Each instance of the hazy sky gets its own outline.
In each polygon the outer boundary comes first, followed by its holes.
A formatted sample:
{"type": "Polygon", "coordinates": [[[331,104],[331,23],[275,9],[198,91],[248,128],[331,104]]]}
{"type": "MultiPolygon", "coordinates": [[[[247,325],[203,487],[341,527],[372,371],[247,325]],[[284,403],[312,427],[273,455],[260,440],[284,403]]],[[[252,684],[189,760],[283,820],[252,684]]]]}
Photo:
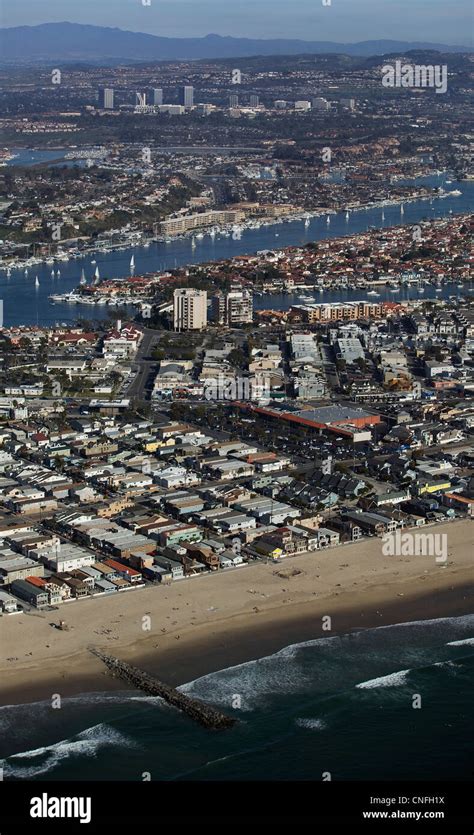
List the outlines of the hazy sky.
{"type": "Polygon", "coordinates": [[[409,41],[422,40],[455,44],[471,45],[473,27],[472,0],[332,0],[331,6],[323,6],[323,0],[151,0],[151,6],[143,6],[143,0],[0,0],[0,18],[2,26],[32,25],[46,22],[65,21],[93,24],[177,37],[203,36],[209,33],[266,38],[285,37],[346,42],[384,38],[399,39],[409,41]]]}

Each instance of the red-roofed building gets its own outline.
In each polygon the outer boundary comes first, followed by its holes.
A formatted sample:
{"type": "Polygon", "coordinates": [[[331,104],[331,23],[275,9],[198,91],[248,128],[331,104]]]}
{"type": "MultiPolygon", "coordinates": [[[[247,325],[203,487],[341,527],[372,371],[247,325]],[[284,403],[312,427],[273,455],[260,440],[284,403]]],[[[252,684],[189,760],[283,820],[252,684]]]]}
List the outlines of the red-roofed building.
{"type": "Polygon", "coordinates": [[[46,581],[44,578],[40,577],[32,576],[27,576],[29,577],[25,577],[26,581],[39,588],[46,588],[46,581]]]}
{"type": "Polygon", "coordinates": [[[128,324],[110,331],[104,339],[103,348],[103,356],[107,359],[127,359],[133,356],[136,352],[143,337],[143,332],[133,325],[128,324]]]}
{"type": "Polygon", "coordinates": [[[60,590],[56,584],[49,582],[45,578],[34,576],[27,576],[26,582],[48,595],[48,601],[49,605],[56,605],[62,601],[62,596],[60,590]]]}
{"type": "Polygon", "coordinates": [[[44,433],[38,432],[30,436],[30,439],[38,446],[44,446],[48,443],[49,439],[44,433]]]}
{"type": "Polygon", "coordinates": [[[103,560],[103,563],[109,567],[120,576],[132,583],[140,583],[142,580],[142,574],[138,571],[124,564],[109,558],[103,560]]]}
{"type": "Polygon", "coordinates": [[[50,340],[51,344],[60,346],[63,345],[93,345],[97,340],[97,334],[93,333],[85,333],[67,332],[65,333],[53,333],[50,340]]]}

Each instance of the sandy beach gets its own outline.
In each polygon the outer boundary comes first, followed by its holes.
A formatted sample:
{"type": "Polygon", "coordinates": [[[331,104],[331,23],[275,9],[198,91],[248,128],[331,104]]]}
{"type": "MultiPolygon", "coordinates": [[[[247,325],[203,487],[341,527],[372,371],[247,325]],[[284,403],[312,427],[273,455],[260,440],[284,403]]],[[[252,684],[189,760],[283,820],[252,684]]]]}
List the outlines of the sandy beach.
{"type": "Polygon", "coordinates": [[[54,693],[65,695],[126,688],[125,684],[110,677],[101,663],[87,649],[93,645],[155,673],[165,681],[178,685],[210,672],[273,653],[290,644],[358,629],[416,620],[455,616],[474,612],[473,532],[472,522],[462,520],[426,529],[437,534],[447,534],[448,563],[439,565],[434,556],[384,557],[380,538],[286,559],[279,563],[253,563],[245,567],[181,581],[168,586],[151,586],[111,596],[65,603],[58,610],[0,617],[0,704],[22,703],[51,698],[54,693]],[[68,632],[54,628],[61,618],[68,624],[68,632]],[[331,629],[323,629],[323,619],[329,616],[331,629]]]}

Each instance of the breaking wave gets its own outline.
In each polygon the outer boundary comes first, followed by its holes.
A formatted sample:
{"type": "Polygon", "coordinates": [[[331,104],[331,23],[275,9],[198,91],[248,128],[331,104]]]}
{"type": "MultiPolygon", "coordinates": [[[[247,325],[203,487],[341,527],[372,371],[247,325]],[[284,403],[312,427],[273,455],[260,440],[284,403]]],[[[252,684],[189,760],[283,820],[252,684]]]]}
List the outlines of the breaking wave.
{"type": "Polygon", "coordinates": [[[406,682],[407,676],[412,670],[408,669],[395,672],[388,675],[376,678],[362,682],[356,685],[356,689],[371,689],[389,687],[394,687],[404,685],[406,682]]]}
{"type": "Polygon", "coordinates": [[[105,724],[100,724],[83,730],[74,738],[60,741],[49,746],[45,746],[12,755],[0,762],[6,778],[32,779],[49,772],[56,768],[59,764],[72,757],[95,757],[101,749],[113,747],[122,749],[136,746],[128,737],[105,724]]]}
{"type": "Polygon", "coordinates": [[[310,730],[323,730],[327,728],[326,722],[321,719],[303,718],[299,718],[295,720],[297,726],[310,730]]]}

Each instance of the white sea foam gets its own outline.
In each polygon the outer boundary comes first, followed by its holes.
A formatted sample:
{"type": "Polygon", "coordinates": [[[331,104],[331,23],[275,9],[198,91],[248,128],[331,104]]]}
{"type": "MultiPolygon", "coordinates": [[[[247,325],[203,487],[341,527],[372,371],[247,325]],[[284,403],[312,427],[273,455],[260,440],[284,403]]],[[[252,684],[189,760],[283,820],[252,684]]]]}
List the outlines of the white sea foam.
{"type": "Polygon", "coordinates": [[[388,675],[365,681],[355,685],[356,689],[370,689],[401,686],[406,683],[407,675],[411,672],[410,668],[392,673],[388,675]]]}
{"type": "Polygon", "coordinates": [[[460,640],[449,642],[445,645],[450,646],[474,646],[474,637],[470,637],[472,638],[468,638],[460,640]]]}
{"type": "MultiPolygon", "coordinates": [[[[82,705],[112,702],[117,703],[129,701],[135,691],[119,691],[112,693],[105,691],[103,692],[97,692],[87,693],[64,697],[63,700],[63,705],[72,705],[77,704],[82,705]]],[[[30,713],[30,708],[34,707],[39,709],[44,708],[51,711],[51,699],[47,699],[39,701],[23,704],[14,704],[0,705],[0,719],[3,712],[10,710],[25,710],[27,707],[30,713]]]]}
{"type": "MultiPolygon", "coordinates": [[[[12,704],[0,706],[0,733],[4,743],[7,738],[11,742],[16,742],[20,745],[22,740],[26,740],[42,727],[48,727],[51,721],[51,699],[24,704],[12,704]]],[[[133,698],[141,699],[133,696],[135,691],[118,691],[114,693],[104,692],[96,692],[64,697],[62,701],[62,713],[72,718],[76,715],[83,716],[83,709],[91,708],[91,716],[94,706],[100,707],[105,705],[118,706],[129,703],[133,698]]],[[[143,695],[143,699],[150,698],[143,695]]]]}
{"type": "Polygon", "coordinates": [[[142,695],[144,696],[131,696],[130,701],[136,702],[147,703],[152,704],[158,706],[166,705],[166,703],[161,696],[142,695]]]}
{"type": "MultiPolygon", "coordinates": [[[[266,699],[276,694],[296,693],[314,689],[316,683],[320,689],[338,687],[345,689],[347,685],[347,675],[357,677],[357,658],[387,658],[387,652],[398,653],[401,646],[409,648],[409,637],[406,633],[413,632],[413,642],[418,643],[419,632],[437,635],[439,630],[448,636],[456,637],[465,630],[472,630],[474,615],[415,621],[358,630],[354,632],[323,637],[290,645],[271,655],[230,667],[194,680],[177,689],[196,697],[220,705],[224,709],[232,707],[233,694],[240,694],[242,711],[250,710],[266,699]],[[318,652],[316,674],[312,657],[303,651],[312,649],[318,652]]],[[[404,681],[389,677],[371,679],[356,686],[362,688],[400,686],[404,681]]]]}
{"type": "Polygon", "coordinates": [[[61,762],[73,756],[83,756],[92,757],[96,756],[99,750],[106,747],[127,748],[135,747],[135,743],[126,736],[105,724],[100,724],[95,726],[88,728],[76,735],[76,738],[63,740],[51,745],[38,748],[15,754],[0,762],[4,770],[5,777],[31,779],[51,771],[61,762]]]}
{"type": "Polygon", "coordinates": [[[258,702],[274,695],[300,691],[309,688],[314,680],[312,671],[304,672],[292,656],[285,652],[235,666],[200,678],[177,689],[194,697],[220,705],[225,711],[237,708],[239,712],[250,711],[258,702]]]}
{"type": "Polygon", "coordinates": [[[295,721],[298,726],[309,730],[324,730],[326,727],[326,723],[322,719],[306,718],[299,718],[295,720],[295,721]]]}

